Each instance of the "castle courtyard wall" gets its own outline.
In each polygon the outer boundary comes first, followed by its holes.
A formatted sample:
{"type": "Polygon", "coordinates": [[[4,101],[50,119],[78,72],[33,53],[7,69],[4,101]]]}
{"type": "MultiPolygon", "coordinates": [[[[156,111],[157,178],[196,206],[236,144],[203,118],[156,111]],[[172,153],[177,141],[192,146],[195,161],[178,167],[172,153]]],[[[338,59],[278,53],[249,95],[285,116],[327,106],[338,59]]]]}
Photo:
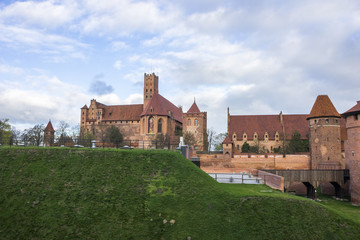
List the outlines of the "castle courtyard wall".
{"type": "Polygon", "coordinates": [[[226,155],[220,154],[197,154],[197,157],[200,157],[201,169],[209,173],[215,173],[238,172],[249,172],[254,173],[258,169],[275,169],[279,170],[306,169],[304,170],[310,169],[310,156],[307,152],[303,154],[291,154],[283,156],[282,154],[242,154],[234,155],[232,158],[226,155]]]}

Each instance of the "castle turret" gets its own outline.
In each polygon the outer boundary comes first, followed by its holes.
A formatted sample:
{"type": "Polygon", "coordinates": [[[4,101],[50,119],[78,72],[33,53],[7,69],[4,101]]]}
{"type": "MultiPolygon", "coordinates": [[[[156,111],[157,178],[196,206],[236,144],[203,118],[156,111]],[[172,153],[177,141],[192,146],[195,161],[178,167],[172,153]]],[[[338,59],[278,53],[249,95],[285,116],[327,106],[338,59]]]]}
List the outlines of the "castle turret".
{"type": "Polygon", "coordinates": [[[194,102],[187,112],[183,114],[183,133],[189,132],[193,135],[195,139],[195,143],[194,146],[195,150],[201,151],[208,150],[206,149],[205,148],[205,141],[207,141],[206,137],[207,125],[207,112],[201,112],[198,107],[194,98],[194,102]]]}
{"type": "Polygon", "coordinates": [[[327,95],[319,95],[316,100],[310,113],[307,119],[309,121],[310,143],[311,169],[343,169],[345,166],[341,155],[340,120],[340,115],[327,95]]]}
{"type": "Polygon", "coordinates": [[[360,119],[359,121],[360,115],[360,101],[357,101],[357,104],[346,112],[341,115],[346,119],[347,140],[345,142],[345,158],[346,168],[350,170],[350,184],[351,200],[353,204],[360,205],[360,119]]]}
{"type": "Polygon", "coordinates": [[[158,76],[155,75],[155,73],[149,74],[144,73],[144,102],[143,109],[145,109],[147,104],[156,92],[157,94],[158,92],[158,76]]]}
{"type": "Polygon", "coordinates": [[[55,131],[52,125],[51,121],[50,119],[45,129],[44,130],[44,142],[45,146],[52,146],[54,143],[54,135],[55,131]]]}

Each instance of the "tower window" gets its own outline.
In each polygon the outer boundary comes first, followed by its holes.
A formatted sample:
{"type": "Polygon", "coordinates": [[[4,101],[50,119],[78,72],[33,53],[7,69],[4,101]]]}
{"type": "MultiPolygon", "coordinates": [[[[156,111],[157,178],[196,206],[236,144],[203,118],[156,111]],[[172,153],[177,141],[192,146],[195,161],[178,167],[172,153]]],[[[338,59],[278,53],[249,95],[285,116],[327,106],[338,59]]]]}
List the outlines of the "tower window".
{"type": "Polygon", "coordinates": [[[329,119],[326,119],[325,122],[328,123],[329,123],[329,119]]]}
{"type": "Polygon", "coordinates": [[[191,126],[191,119],[188,119],[188,126],[191,126]]]}
{"type": "Polygon", "coordinates": [[[198,120],[196,118],[195,120],[195,126],[199,125],[198,124],[198,120]]]}
{"type": "Polygon", "coordinates": [[[317,122],[317,120],[315,120],[315,125],[317,122]]]}
{"type": "Polygon", "coordinates": [[[355,120],[358,120],[358,114],[357,114],[354,116],[355,120]]]}

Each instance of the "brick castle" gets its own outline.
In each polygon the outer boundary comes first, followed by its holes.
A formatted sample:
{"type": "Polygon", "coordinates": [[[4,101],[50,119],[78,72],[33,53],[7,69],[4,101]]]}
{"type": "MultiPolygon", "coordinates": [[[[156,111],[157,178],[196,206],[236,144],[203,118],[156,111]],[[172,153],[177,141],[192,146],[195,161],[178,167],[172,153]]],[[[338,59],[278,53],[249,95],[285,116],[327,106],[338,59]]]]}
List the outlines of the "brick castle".
{"type": "Polygon", "coordinates": [[[207,123],[207,113],[200,111],[195,101],[188,111],[184,114],[181,108],[176,106],[168,100],[159,94],[159,78],[154,73],[150,74],[144,73],[144,80],[143,104],[119,105],[106,105],[96,101],[95,99],[91,100],[89,107],[85,104],[81,109],[80,123],[81,133],[88,132],[93,134],[97,142],[103,142],[106,129],[111,126],[115,126],[120,129],[125,141],[129,141],[133,147],[147,148],[151,147],[153,139],[159,134],[164,135],[172,143],[178,144],[182,133],[189,132],[194,135],[196,142],[193,146],[195,150],[204,150],[204,133],[206,133],[207,123]]]}

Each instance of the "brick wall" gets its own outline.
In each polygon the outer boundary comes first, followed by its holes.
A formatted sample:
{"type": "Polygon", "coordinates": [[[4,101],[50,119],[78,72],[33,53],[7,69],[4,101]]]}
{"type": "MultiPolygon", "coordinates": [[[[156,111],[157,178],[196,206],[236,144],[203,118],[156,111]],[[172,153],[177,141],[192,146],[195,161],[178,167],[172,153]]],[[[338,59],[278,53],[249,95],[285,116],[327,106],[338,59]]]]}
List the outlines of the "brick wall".
{"type": "Polygon", "coordinates": [[[281,170],[292,169],[309,169],[310,163],[310,159],[309,154],[293,155],[285,155],[285,157],[280,154],[269,154],[265,155],[261,154],[251,154],[253,155],[243,154],[235,155],[231,158],[221,154],[197,154],[201,161],[201,167],[204,171],[209,172],[217,173],[234,172],[251,172],[255,169],[277,169],[281,170]]]}
{"type": "Polygon", "coordinates": [[[356,119],[354,115],[346,116],[346,125],[348,138],[345,142],[346,169],[350,169],[350,182],[351,200],[353,204],[360,205],[360,147],[360,116],[356,119]]]}

